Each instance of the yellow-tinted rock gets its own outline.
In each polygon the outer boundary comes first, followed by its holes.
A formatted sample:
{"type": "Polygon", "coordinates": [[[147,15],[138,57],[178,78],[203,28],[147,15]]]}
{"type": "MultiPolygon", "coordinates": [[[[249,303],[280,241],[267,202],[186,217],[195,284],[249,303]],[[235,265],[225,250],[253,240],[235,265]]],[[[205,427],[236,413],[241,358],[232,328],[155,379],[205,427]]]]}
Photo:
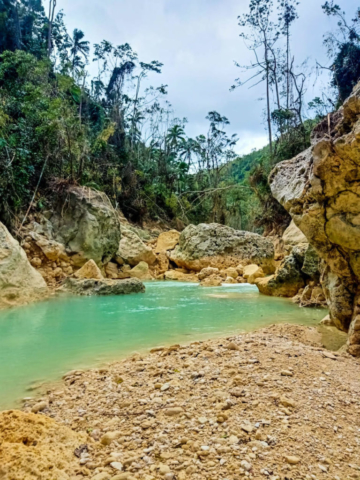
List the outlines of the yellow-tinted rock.
{"type": "Polygon", "coordinates": [[[254,284],[256,279],[264,277],[264,273],[262,269],[262,268],[257,265],[253,264],[252,264],[245,267],[244,268],[243,272],[243,276],[250,284],[254,284]]]}
{"type": "Polygon", "coordinates": [[[75,277],[79,279],[93,279],[102,280],[103,276],[99,268],[94,261],[95,260],[89,260],[83,267],[74,274],[75,277]]]}
{"type": "Polygon", "coordinates": [[[199,281],[196,275],[194,274],[189,274],[176,270],[171,270],[165,273],[165,279],[168,280],[176,281],[191,282],[197,282],[199,281]]]}
{"type": "Polygon", "coordinates": [[[155,253],[159,253],[164,251],[173,250],[179,242],[180,233],[178,231],[174,230],[169,230],[171,231],[161,233],[158,238],[155,253]]]}
{"type": "Polygon", "coordinates": [[[45,416],[15,411],[0,412],[0,478],[6,480],[48,480],[52,479],[61,480],[67,480],[79,465],[78,459],[73,452],[81,445],[87,443],[86,434],[77,433],[45,416]]]}
{"type": "Polygon", "coordinates": [[[152,278],[151,274],[149,270],[149,265],[145,262],[140,262],[139,264],[130,271],[130,277],[135,278],[142,280],[152,280],[152,278]]]}

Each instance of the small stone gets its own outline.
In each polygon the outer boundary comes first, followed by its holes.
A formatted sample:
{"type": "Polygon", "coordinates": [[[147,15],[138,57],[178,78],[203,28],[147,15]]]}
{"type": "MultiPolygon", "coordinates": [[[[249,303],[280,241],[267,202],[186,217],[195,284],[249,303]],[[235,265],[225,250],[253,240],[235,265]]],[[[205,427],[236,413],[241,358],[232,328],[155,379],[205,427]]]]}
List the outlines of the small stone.
{"type": "Polygon", "coordinates": [[[170,468],[169,466],[164,464],[160,464],[159,471],[159,472],[161,475],[165,475],[169,473],[171,473],[170,468]]]}
{"type": "Polygon", "coordinates": [[[252,466],[252,464],[245,460],[242,460],[240,464],[243,469],[248,472],[249,471],[251,470],[252,466]]]}
{"type": "Polygon", "coordinates": [[[299,463],[300,462],[300,458],[296,456],[285,456],[285,460],[288,464],[293,465],[295,465],[299,463]]]}
{"type": "Polygon", "coordinates": [[[241,427],[241,429],[250,434],[251,433],[252,433],[254,429],[252,425],[250,424],[242,424],[241,427]]]}
{"type": "Polygon", "coordinates": [[[230,444],[235,444],[239,443],[239,438],[237,436],[233,435],[232,434],[229,438],[229,440],[228,440],[230,444]]]}
{"type": "Polygon", "coordinates": [[[200,417],[198,420],[199,423],[203,425],[207,423],[208,421],[206,417],[200,417]]]}
{"type": "Polygon", "coordinates": [[[101,444],[105,445],[109,445],[114,441],[118,439],[121,435],[121,432],[116,431],[114,432],[109,432],[103,435],[101,439],[101,444]]]}
{"type": "Polygon", "coordinates": [[[169,389],[170,388],[170,384],[166,383],[160,388],[161,391],[165,391],[169,389]]]}
{"type": "Polygon", "coordinates": [[[279,403],[286,407],[290,407],[294,408],[296,407],[296,403],[293,399],[285,397],[286,396],[281,396],[279,401],[281,402],[279,403]]]}
{"type": "Polygon", "coordinates": [[[227,346],[228,350],[238,350],[239,348],[234,342],[230,342],[227,346]]]}
{"type": "Polygon", "coordinates": [[[33,406],[31,410],[33,414],[34,413],[37,413],[46,409],[48,406],[47,402],[43,401],[41,401],[33,406]]]}
{"type": "Polygon", "coordinates": [[[122,471],[123,467],[122,463],[118,462],[112,462],[111,461],[110,466],[116,470],[122,471]]]}
{"type": "Polygon", "coordinates": [[[176,416],[184,412],[183,408],[179,407],[171,407],[173,408],[168,408],[164,410],[164,414],[168,416],[176,416]]]}
{"type": "Polygon", "coordinates": [[[293,372],[292,372],[288,370],[284,370],[282,371],[281,372],[281,376],[288,376],[292,377],[293,376],[293,372]]]}

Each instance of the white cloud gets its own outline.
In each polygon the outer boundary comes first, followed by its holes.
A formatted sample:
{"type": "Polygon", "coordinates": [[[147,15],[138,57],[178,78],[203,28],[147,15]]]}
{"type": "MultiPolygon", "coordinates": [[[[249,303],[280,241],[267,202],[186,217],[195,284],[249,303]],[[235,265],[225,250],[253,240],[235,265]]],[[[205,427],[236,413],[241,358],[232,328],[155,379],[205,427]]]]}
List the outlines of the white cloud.
{"type": "MultiPolygon", "coordinates": [[[[162,76],[153,75],[150,80],[154,85],[169,84],[169,100],[172,104],[178,117],[187,117],[189,121],[187,129],[189,135],[194,136],[206,131],[207,125],[205,117],[209,111],[216,110],[230,119],[229,133],[237,133],[240,139],[238,151],[249,151],[266,143],[263,122],[263,103],[257,100],[263,95],[263,85],[250,89],[245,86],[230,94],[229,89],[241,72],[234,65],[234,60],[247,65],[252,55],[239,37],[240,30],[237,24],[237,16],[247,10],[248,0],[147,0],[59,0],[58,5],[64,9],[69,30],[81,28],[92,43],[100,42],[104,37],[115,44],[130,43],[143,61],[159,60],[164,64],[162,76]]],[[[310,63],[318,59],[323,63],[327,63],[321,37],[334,23],[322,14],[321,5],[325,0],[303,0],[299,7],[300,18],[294,27],[292,41],[292,51],[300,64],[307,56],[310,63]]],[[[309,100],[321,92],[325,85],[319,82],[314,86],[309,86],[308,95],[309,100]]],[[[343,0],[342,7],[352,15],[358,5],[356,0],[343,0]]]]}

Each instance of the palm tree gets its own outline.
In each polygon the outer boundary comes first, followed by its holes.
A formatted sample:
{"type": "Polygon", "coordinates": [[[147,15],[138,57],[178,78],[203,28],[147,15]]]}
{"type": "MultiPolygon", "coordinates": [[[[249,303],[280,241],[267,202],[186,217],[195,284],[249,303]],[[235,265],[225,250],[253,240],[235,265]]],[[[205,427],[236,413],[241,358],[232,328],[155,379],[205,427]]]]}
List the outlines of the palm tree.
{"type": "Polygon", "coordinates": [[[85,34],[81,30],[75,29],[71,41],[70,55],[72,58],[72,68],[74,71],[76,67],[84,68],[84,62],[81,61],[81,56],[83,56],[85,61],[87,61],[88,55],[90,51],[90,42],[83,40],[85,34]]]}
{"type": "Polygon", "coordinates": [[[183,128],[179,125],[175,125],[169,129],[166,138],[167,143],[170,148],[176,150],[179,145],[185,142],[185,133],[183,128]]]}

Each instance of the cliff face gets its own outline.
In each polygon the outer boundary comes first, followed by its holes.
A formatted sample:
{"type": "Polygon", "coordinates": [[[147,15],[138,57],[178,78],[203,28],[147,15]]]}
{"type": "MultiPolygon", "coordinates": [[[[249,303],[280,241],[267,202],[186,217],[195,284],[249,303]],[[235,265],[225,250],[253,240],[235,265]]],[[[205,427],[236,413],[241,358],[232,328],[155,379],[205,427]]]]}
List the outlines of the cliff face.
{"type": "Polygon", "coordinates": [[[271,173],[269,180],[273,195],[290,213],[295,223],[305,235],[310,243],[316,250],[322,260],[322,270],[321,281],[330,310],[331,317],[339,329],[349,332],[348,350],[352,355],[360,356],[360,82],[354,89],[352,94],[338,111],[330,115],[314,129],[312,136],[312,144],[310,148],[292,159],[278,164],[271,173]]]}

